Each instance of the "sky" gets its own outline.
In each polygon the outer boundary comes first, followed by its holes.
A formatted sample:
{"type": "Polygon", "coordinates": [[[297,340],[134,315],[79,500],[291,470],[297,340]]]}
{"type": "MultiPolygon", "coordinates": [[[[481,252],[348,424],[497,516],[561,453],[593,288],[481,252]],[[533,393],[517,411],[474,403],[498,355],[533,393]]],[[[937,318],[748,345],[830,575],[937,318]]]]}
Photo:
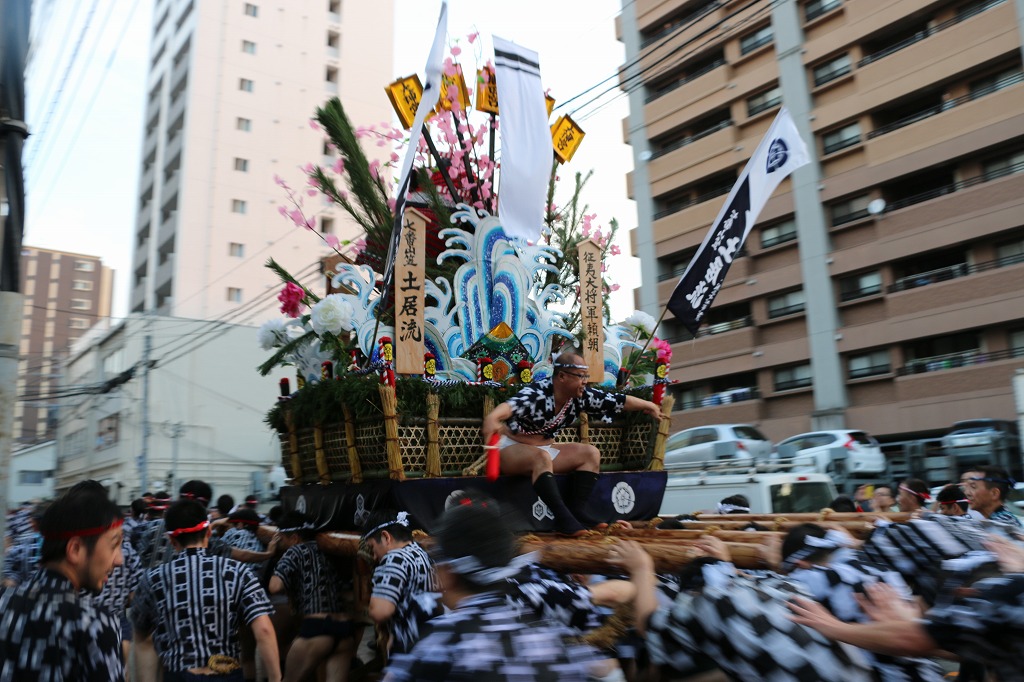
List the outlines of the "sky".
{"type": "MultiPolygon", "coordinates": [[[[114,316],[126,315],[136,214],[146,76],[152,20],[150,0],[36,0],[27,79],[28,121],[32,135],[26,147],[27,214],[24,244],[98,256],[115,271],[114,316]]],[[[449,44],[461,46],[467,64],[492,58],[491,33],[539,52],[543,86],[561,103],[612,77],[624,60],[624,48],[614,37],[614,17],[619,13],[619,0],[559,0],[556,13],[550,0],[449,0],[449,44]],[[473,32],[481,35],[472,45],[466,37],[473,32]]],[[[632,169],[631,149],[622,142],[622,120],[627,114],[627,101],[611,80],[554,113],[570,113],[587,134],[574,159],[559,172],[564,186],[571,186],[573,173],[595,171],[582,196],[603,227],[616,217],[621,227],[616,241],[625,253],[610,261],[610,280],[622,287],[612,298],[612,320],[621,320],[633,311],[632,289],[640,283],[639,262],[628,254],[628,230],[636,226],[635,204],[626,198],[625,173],[632,169]],[[575,111],[595,94],[611,89],[601,100],[575,111]]],[[[436,24],[441,0],[395,0],[394,77],[422,73],[436,24]]],[[[277,192],[269,177],[267,193],[277,192]]]]}

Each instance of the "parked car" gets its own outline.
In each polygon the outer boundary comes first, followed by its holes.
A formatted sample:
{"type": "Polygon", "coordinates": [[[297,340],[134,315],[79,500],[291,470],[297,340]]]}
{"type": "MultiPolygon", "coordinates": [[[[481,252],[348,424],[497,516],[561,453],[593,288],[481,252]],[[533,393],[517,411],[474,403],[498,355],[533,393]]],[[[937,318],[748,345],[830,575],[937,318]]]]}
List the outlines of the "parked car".
{"type": "Polygon", "coordinates": [[[809,471],[847,476],[854,475],[885,474],[887,467],[887,460],[878,443],[873,437],[863,431],[851,430],[830,430],[800,434],[787,438],[778,444],[780,457],[785,452],[784,446],[792,446],[796,450],[792,463],[795,471],[809,471]],[[846,457],[837,461],[833,456],[834,448],[844,448],[846,457]]]}
{"type": "Polygon", "coordinates": [[[941,438],[942,447],[946,454],[955,456],[959,463],[1006,464],[1000,460],[1005,458],[1014,465],[1019,462],[1020,452],[1020,442],[1016,424],[1012,421],[996,419],[972,419],[955,422],[951,431],[941,438]]]}
{"type": "Polygon", "coordinates": [[[739,464],[751,464],[769,459],[773,449],[771,441],[754,426],[745,424],[721,424],[696,427],[675,433],[667,439],[664,464],[666,469],[686,467],[705,462],[719,462],[726,460],[739,464]]]}

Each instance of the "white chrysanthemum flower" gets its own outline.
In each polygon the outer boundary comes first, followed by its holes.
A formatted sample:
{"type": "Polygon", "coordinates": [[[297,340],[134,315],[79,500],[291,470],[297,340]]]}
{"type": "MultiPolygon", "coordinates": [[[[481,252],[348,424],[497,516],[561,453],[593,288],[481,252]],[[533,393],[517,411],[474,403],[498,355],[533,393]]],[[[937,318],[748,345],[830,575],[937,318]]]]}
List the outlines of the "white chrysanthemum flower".
{"type": "Polygon", "coordinates": [[[635,310],[631,315],[624,320],[623,324],[628,327],[635,329],[649,335],[654,333],[656,325],[656,320],[649,314],[643,311],[635,310]]]}
{"type": "Polygon", "coordinates": [[[341,294],[331,294],[322,299],[312,307],[310,320],[313,330],[319,335],[329,332],[335,335],[339,334],[344,330],[351,330],[354,311],[350,303],[341,294]]]}
{"type": "Polygon", "coordinates": [[[264,350],[269,350],[283,345],[287,338],[285,332],[286,321],[282,319],[276,318],[267,321],[261,325],[257,333],[257,338],[260,348],[264,350]]]}

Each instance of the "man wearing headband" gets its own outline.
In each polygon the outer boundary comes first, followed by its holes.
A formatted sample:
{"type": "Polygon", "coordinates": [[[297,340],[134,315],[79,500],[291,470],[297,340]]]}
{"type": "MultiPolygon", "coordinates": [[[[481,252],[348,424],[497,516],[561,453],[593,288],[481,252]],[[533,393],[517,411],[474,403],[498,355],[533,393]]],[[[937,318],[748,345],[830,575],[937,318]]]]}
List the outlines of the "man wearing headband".
{"type": "Polygon", "coordinates": [[[899,491],[897,501],[901,512],[913,512],[923,510],[927,510],[927,505],[931,500],[928,486],[924,481],[914,478],[904,480],[898,487],[899,491]]]}
{"type": "Polygon", "coordinates": [[[641,411],[656,419],[663,417],[660,408],[652,402],[632,396],[610,393],[588,386],[589,370],[580,355],[570,351],[562,354],[554,362],[553,376],[525,386],[514,396],[494,409],[484,420],[483,429],[484,444],[489,443],[493,434],[499,434],[501,473],[508,475],[530,475],[537,495],[554,514],[557,532],[574,535],[585,529],[575,515],[585,515],[585,506],[596,483],[600,469],[600,454],[596,447],[579,443],[554,443],[554,437],[560,429],[573,423],[583,411],[609,424],[622,410],[641,411]],[[553,473],[568,473],[569,506],[563,501],[553,473]]]}
{"type": "Polygon", "coordinates": [[[955,484],[948,484],[942,488],[936,497],[936,506],[935,511],[946,516],[963,516],[967,515],[968,508],[970,503],[961,487],[955,484]]]}
{"type": "Polygon", "coordinates": [[[18,587],[0,590],[0,680],[125,680],[118,620],[82,595],[82,591],[94,594],[99,593],[112,569],[121,564],[122,518],[118,507],[107,498],[105,489],[96,481],[86,481],[73,487],[50,505],[40,520],[40,531],[43,537],[39,570],[18,587]]]}
{"type": "Polygon", "coordinates": [[[978,469],[968,480],[972,510],[977,512],[989,520],[1012,525],[1020,528],[1024,527],[1019,517],[1012,512],[1005,503],[1011,489],[1015,483],[1005,469],[995,466],[983,466],[978,469]]]}
{"type": "Polygon", "coordinates": [[[151,636],[164,671],[164,682],[183,682],[197,679],[242,682],[244,678],[240,666],[239,628],[243,623],[250,626],[257,642],[269,681],[280,682],[281,675],[276,638],[269,616],[272,611],[267,595],[254,575],[240,562],[220,556],[211,556],[207,551],[210,532],[205,504],[190,500],[179,500],[165,512],[166,532],[178,553],[168,562],[148,572],[141,581],[132,609],[132,619],[137,632],[151,636]]]}
{"type": "Polygon", "coordinates": [[[380,510],[371,514],[365,526],[363,539],[377,563],[372,576],[372,590],[369,605],[369,616],[376,624],[385,626],[390,636],[390,643],[379,643],[382,652],[407,653],[419,637],[421,622],[411,613],[411,600],[415,594],[437,591],[436,578],[433,565],[425,550],[413,540],[408,513],[380,510]]]}
{"type": "Polygon", "coordinates": [[[432,535],[435,542],[432,552],[444,603],[452,611],[430,621],[430,629],[407,654],[395,654],[385,672],[385,682],[440,680],[450,681],[557,680],[563,682],[584,682],[591,668],[603,655],[582,643],[563,625],[524,612],[507,602],[505,593],[509,578],[518,574],[523,566],[515,564],[516,542],[495,505],[455,504],[442,514],[432,535]]]}
{"type": "Polygon", "coordinates": [[[282,546],[287,548],[275,567],[268,587],[271,594],[288,592],[294,612],[302,618],[298,633],[288,652],[285,666],[288,682],[297,682],[306,679],[326,660],[326,677],[330,680],[340,679],[348,671],[355,652],[355,628],[344,606],[341,592],[342,580],[334,566],[316,543],[316,526],[309,517],[297,511],[290,511],[282,517],[278,531],[282,546]]]}

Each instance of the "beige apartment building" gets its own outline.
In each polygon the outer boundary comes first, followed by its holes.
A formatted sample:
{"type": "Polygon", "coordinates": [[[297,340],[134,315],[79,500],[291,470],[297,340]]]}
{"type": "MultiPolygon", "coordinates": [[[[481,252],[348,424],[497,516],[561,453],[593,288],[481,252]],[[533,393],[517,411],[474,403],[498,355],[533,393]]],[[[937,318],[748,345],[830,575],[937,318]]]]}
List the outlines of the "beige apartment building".
{"type": "Polygon", "coordinates": [[[57,395],[68,389],[68,379],[63,375],[70,345],[97,322],[109,318],[112,302],[113,270],[103,265],[99,257],[39,248],[23,245],[20,262],[20,289],[24,297],[17,386],[18,401],[15,405],[13,435],[16,446],[26,446],[55,438],[58,401],[57,395]]]}
{"type": "Polygon", "coordinates": [[[639,0],[624,3],[618,27],[628,55],[619,81],[632,103],[623,131],[634,150],[635,169],[626,179],[640,216],[632,247],[644,264],[638,304],[653,315],[659,313],[714,219],[734,181],[783,103],[791,112],[815,160],[782,184],[764,209],[695,339],[667,314],[660,333],[674,342],[671,376],[677,383],[673,430],[709,423],[757,423],[772,440],[820,428],[858,428],[890,441],[941,434],[956,420],[980,417],[1016,419],[1010,377],[1024,365],[1024,74],[1022,70],[1023,1],[1005,0],[639,0]]]}
{"type": "MultiPolygon", "coordinates": [[[[393,6],[391,0],[343,3],[339,0],[157,0],[155,4],[129,309],[197,319],[217,319],[239,324],[259,323],[274,314],[281,282],[263,265],[271,256],[304,282],[319,283],[318,262],[329,251],[317,235],[295,226],[278,212],[280,205],[292,209],[274,176],[285,179],[304,201],[304,214],[317,218],[317,230],[350,240],[357,230],[318,197],[309,197],[302,167],[309,163],[331,165],[336,157],[309,123],[317,106],[338,95],[355,125],[369,125],[391,120],[391,110],[383,87],[392,80],[393,6]]],[[[385,160],[392,150],[367,143],[367,156],[385,160]]]]}

